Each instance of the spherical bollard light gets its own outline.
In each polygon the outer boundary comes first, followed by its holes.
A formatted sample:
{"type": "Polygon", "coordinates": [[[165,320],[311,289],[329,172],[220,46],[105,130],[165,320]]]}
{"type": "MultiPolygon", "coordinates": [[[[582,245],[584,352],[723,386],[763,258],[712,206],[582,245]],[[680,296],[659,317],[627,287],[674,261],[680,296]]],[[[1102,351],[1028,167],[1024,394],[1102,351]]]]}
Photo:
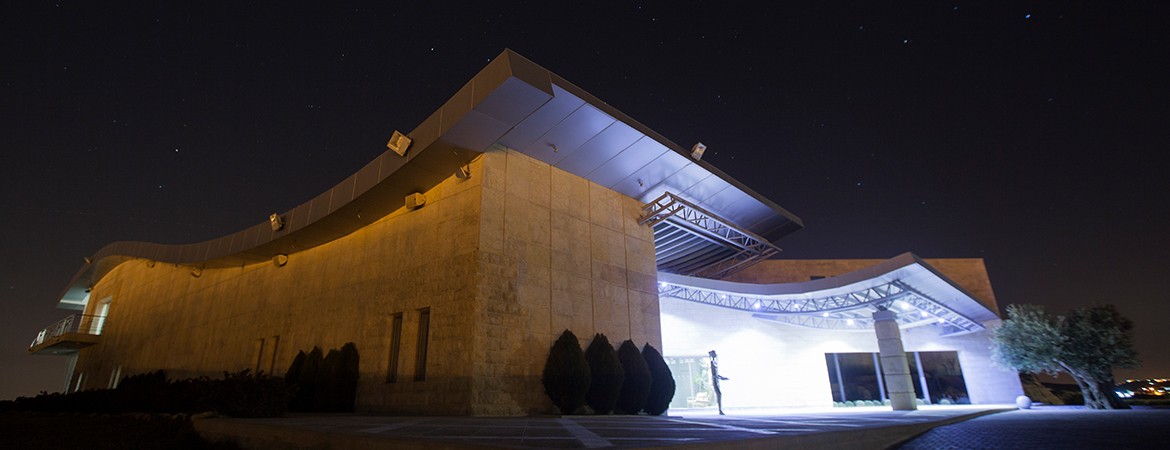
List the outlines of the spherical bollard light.
{"type": "Polygon", "coordinates": [[[1019,409],[1030,409],[1032,406],[1032,401],[1027,395],[1021,395],[1016,398],[1016,404],[1019,409]]]}

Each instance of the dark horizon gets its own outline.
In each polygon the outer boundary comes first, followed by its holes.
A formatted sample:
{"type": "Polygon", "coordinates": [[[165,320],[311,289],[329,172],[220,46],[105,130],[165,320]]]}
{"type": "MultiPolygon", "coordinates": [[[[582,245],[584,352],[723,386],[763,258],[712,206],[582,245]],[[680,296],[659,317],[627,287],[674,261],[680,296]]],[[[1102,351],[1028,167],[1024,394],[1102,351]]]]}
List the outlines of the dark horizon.
{"type": "Polygon", "coordinates": [[[1170,51],[1169,6],[1154,2],[1090,5],[928,3],[887,8],[865,3],[845,7],[775,5],[769,13],[700,2],[688,5],[603,7],[479,5],[453,10],[413,5],[369,8],[350,5],[153,5],[146,7],[37,2],[2,6],[4,72],[0,72],[3,153],[0,233],[4,238],[0,314],[0,400],[61,389],[65,358],[27,355],[26,347],[39,330],[71,313],[54,308],[60,293],[87,255],[118,239],[186,244],[211,239],[265,221],[269,213],[288,210],[333,186],[382,152],[392,131],[412,129],[506,47],[555,72],[686,149],[699,140],[709,147],[703,159],[803,219],[806,228],[780,241],[782,259],[887,258],[909,251],[925,258],[984,258],[999,304],[1037,303],[1054,312],[1109,302],[1134,321],[1141,369],[1118,371],[1118,379],[1170,377],[1170,357],[1159,347],[1170,335],[1158,320],[1170,314],[1160,286],[1170,220],[1166,166],[1159,154],[1170,142],[1165,122],[1170,116],[1170,72],[1161,62],[1170,51]]]}

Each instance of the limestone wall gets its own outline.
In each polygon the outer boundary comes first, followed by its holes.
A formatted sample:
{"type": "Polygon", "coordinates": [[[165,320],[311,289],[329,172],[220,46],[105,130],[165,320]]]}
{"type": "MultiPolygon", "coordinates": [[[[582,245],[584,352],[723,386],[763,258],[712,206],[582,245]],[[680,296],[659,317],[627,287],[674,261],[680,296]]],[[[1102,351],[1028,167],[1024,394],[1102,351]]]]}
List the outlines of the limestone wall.
{"type": "Polygon", "coordinates": [[[661,349],[652,229],[637,224],[641,203],[521,153],[497,147],[483,156],[483,197],[475,326],[480,328],[476,335],[488,337],[475,342],[472,413],[483,415],[520,414],[532,412],[555,412],[539,381],[551,343],[566,329],[572,330],[586,347],[595,333],[604,333],[615,346],[629,338],[640,346],[648,342],[661,349]]]}
{"type": "Polygon", "coordinates": [[[460,414],[468,413],[474,302],[481,179],[460,180],[452,177],[426,193],[427,205],[415,211],[400,209],[373,224],[327,244],[291,254],[285,267],[267,263],[228,269],[205,269],[195,278],[190,267],[136,260],[121,264],[95,286],[90,298],[112,300],[101,343],[81,352],[75,374],[85,374],[85,387],[105,387],[115,370],[127,375],[164,368],[173,377],[221,374],[248,368],[283,374],[297,351],[319,346],[326,350],[354,341],[360,354],[359,410],[405,413],[460,414]],[[419,315],[421,308],[430,308],[431,320],[425,381],[414,381],[419,315]],[[387,383],[391,317],[398,312],[404,316],[397,382],[387,383]]]}
{"type": "Polygon", "coordinates": [[[587,346],[594,333],[605,333],[614,344],[629,339],[661,348],[652,229],[637,224],[641,203],[522,154],[497,146],[474,161],[468,181],[451,177],[426,193],[427,205],[412,212],[403,208],[364,228],[332,242],[292,254],[284,267],[266,263],[228,269],[203,269],[196,278],[191,268],[134,259],[117,267],[93,288],[90,314],[105,297],[112,301],[101,343],[81,352],[76,373],[84,375],[86,388],[105,387],[114,373],[127,375],[164,368],[172,377],[209,376],[250,368],[283,375],[297,351],[319,346],[326,350],[354,341],[361,357],[358,410],[402,414],[522,414],[553,411],[539,380],[550,344],[565,329],[571,329],[587,346]],[[419,317],[422,308],[430,308],[430,329],[425,381],[414,381],[419,317]],[[402,313],[403,323],[396,382],[388,382],[392,316],[402,313]]]}

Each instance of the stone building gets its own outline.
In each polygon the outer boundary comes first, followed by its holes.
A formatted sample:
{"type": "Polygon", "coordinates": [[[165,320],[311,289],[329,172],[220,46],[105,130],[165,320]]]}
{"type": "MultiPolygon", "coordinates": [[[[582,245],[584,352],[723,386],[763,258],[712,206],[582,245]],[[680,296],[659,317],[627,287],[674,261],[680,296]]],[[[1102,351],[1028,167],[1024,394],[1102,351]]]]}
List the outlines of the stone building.
{"type": "Polygon", "coordinates": [[[882,383],[871,398],[931,398],[923,354],[943,352],[942,366],[960,365],[968,402],[1009,402],[1021,391],[1015,375],[989,368],[987,330],[998,322],[994,297],[981,260],[921,260],[909,254],[885,261],[772,261],[777,241],[803,226],[797,217],[701,160],[702,145],[686,151],[558,76],[512,52],[505,50],[427,119],[407,134],[395,133],[386,152],[320,196],[235,234],[186,246],[117,241],[94,254],[65,288],[58,305],[81,312],[41,331],[29,352],[64,355],[71,361],[66,390],[111,387],[126,375],[162,369],[175,378],[249,369],[282,375],[298,351],[356,343],[360,356],[358,411],[401,414],[512,415],[553,411],[539,380],[549,346],[567,328],[585,341],[600,332],[616,343],[627,339],[661,348],[681,381],[675,407],[706,407],[701,373],[681,373],[702,364],[707,347],[718,346],[728,375],[726,406],[826,405],[851,400],[845,385],[882,383]],[[881,361],[869,375],[853,376],[859,353],[881,361]],[[918,391],[903,394],[915,374],[906,367],[918,368],[918,391]],[[893,324],[894,341],[881,324],[893,324]]]}

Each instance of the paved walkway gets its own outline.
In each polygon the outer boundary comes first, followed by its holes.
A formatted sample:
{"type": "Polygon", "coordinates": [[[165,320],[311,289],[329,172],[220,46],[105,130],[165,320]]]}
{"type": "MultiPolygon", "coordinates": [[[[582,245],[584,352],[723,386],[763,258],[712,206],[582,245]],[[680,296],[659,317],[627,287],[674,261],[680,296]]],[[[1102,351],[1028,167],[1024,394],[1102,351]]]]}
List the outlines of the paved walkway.
{"type": "Polygon", "coordinates": [[[917,411],[890,411],[888,407],[821,409],[729,410],[725,417],[706,410],[672,410],[670,416],[560,416],[492,418],[470,417],[401,417],[344,415],[322,416],[296,416],[278,419],[200,419],[195,424],[201,435],[213,439],[230,438],[249,448],[323,448],[346,449],[383,448],[415,448],[433,450],[448,448],[655,448],[669,446],[673,448],[725,448],[734,441],[735,448],[761,448],[792,447],[804,450],[824,448],[882,449],[897,445],[932,428],[1004,410],[1008,406],[977,406],[924,407],[917,411]]]}
{"type": "Polygon", "coordinates": [[[1141,409],[1111,411],[1089,410],[1078,407],[1039,407],[1031,410],[1017,410],[975,418],[971,420],[935,428],[902,446],[900,450],[983,449],[1145,449],[1170,447],[1170,409],[1141,409]]]}

